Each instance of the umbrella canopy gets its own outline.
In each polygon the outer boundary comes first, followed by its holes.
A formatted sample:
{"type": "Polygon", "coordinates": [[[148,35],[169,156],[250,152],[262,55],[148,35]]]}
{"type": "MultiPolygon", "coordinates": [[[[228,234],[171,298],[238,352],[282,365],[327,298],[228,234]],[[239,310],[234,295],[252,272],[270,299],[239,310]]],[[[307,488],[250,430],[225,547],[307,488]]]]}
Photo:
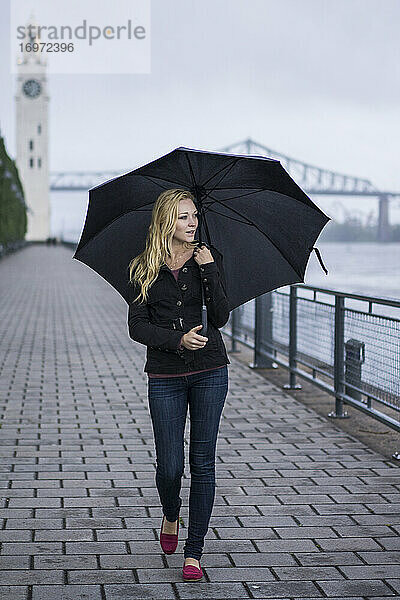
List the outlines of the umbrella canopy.
{"type": "MultiPolygon", "coordinates": [[[[108,282],[128,301],[128,265],[131,259],[143,251],[154,204],[160,193],[170,188],[179,188],[191,191],[195,196],[200,218],[196,238],[214,247],[222,254],[230,310],[260,295],[286,285],[303,282],[307,263],[315,241],[330,218],[322,212],[291,178],[279,161],[265,157],[212,152],[180,147],[145,165],[90,189],[85,225],[73,257],[89,266],[108,282]]],[[[317,255],[325,271],[319,253],[316,248],[317,255]]]]}

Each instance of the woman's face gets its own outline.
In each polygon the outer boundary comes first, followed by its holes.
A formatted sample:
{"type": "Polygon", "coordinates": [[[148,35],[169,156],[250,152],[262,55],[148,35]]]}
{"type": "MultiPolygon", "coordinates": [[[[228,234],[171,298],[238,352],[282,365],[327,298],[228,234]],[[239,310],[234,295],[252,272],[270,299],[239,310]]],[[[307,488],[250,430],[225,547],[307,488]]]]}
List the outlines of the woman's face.
{"type": "Polygon", "coordinates": [[[175,241],[184,242],[184,241],[189,242],[194,240],[194,235],[196,231],[198,224],[197,210],[192,200],[188,199],[184,199],[179,202],[178,217],[174,234],[175,241]]]}

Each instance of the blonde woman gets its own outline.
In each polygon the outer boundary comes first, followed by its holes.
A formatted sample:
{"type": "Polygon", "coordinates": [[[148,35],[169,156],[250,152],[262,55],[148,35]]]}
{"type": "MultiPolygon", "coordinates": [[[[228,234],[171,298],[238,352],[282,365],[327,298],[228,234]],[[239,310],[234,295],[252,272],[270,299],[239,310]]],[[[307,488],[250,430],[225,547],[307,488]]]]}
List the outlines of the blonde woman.
{"type": "Polygon", "coordinates": [[[148,376],[148,398],[156,451],[156,471],[155,480],[162,507],[163,515],[160,533],[160,544],[165,553],[172,554],[178,545],[181,479],[184,472],[184,433],[188,408],[190,416],[190,437],[189,456],[191,479],[190,489],[188,535],[183,548],[184,554],[183,579],[189,581],[199,580],[203,575],[200,561],[215,497],[215,451],[220,419],[228,390],[228,358],[220,330],[230,318],[221,255],[213,246],[200,245],[195,240],[198,223],[198,214],[193,195],[188,190],[170,189],[160,194],[154,205],[144,251],[130,262],[129,269],[131,295],[128,314],[128,325],[130,338],[147,346],[146,362],[144,369],[148,376]],[[202,335],[201,314],[202,300],[201,285],[204,291],[208,322],[207,335],[202,335]]]}

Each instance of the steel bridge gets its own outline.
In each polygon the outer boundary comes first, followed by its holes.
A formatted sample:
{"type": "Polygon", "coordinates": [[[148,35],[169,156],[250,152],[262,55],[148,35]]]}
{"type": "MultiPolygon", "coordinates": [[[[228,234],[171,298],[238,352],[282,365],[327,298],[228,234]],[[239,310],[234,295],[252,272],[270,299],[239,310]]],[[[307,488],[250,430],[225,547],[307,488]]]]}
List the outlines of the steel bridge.
{"type": "MultiPolygon", "coordinates": [[[[389,200],[400,196],[400,192],[385,191],[377,189],[370,180],[343,174],[303,162],[266,147],[250,139],[242,141],[218,150],[223,152],[252,155],[265,156],[279,160],[285,169],[302,189],[311,197],[315,195],[376,197],[379,202],[377,241],[384,242],[389,240],[389,200]]],[[[90,172],[86,171],[50,172],[50,191],[87,191],[103,182],[133,170],[133,168],[117,171],[100,171],[90,172]]]]}

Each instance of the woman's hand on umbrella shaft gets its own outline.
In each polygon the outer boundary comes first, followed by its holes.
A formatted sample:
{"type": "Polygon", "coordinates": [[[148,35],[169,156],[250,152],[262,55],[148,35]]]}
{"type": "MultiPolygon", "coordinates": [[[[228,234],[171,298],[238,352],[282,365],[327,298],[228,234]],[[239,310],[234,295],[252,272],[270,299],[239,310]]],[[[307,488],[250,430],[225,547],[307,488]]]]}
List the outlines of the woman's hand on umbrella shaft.
{"type": "Polygon", "coordinates": [[[212,262],[214,262],[214,259],[210,251],[206,246],[202,245],[195,248],[193,256],[194,256],[195,261],[199,264],[204,264],[212,262]]]}

